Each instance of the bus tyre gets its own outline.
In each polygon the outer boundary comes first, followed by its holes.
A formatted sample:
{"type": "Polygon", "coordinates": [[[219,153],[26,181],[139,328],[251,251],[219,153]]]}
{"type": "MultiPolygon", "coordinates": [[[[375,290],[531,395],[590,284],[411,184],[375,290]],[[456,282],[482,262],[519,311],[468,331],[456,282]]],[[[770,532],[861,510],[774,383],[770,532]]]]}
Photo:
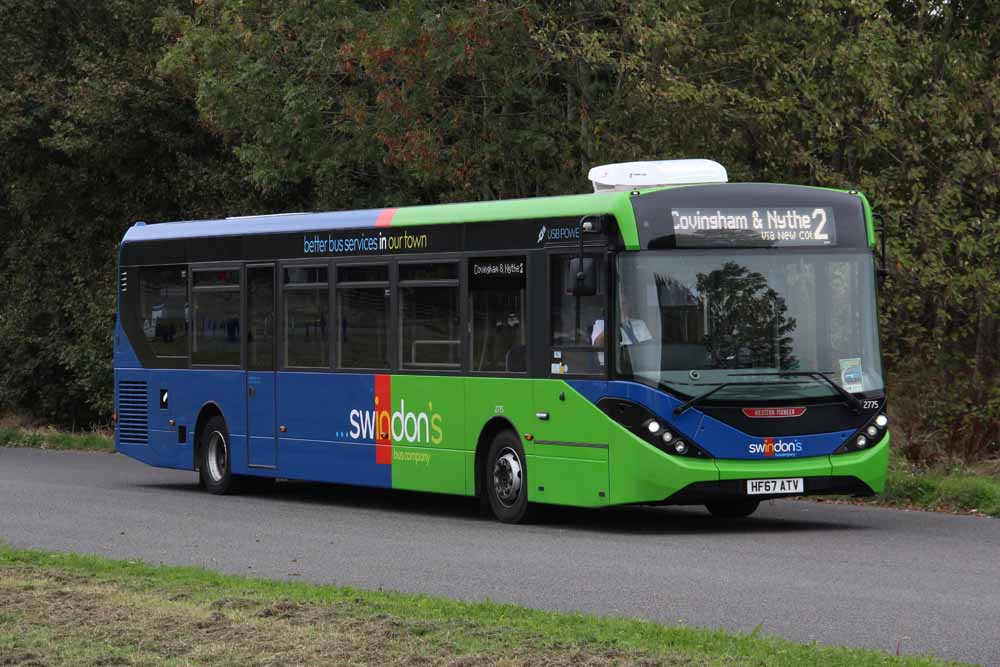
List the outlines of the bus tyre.
{"type": "Polygon", "coordinates": [[[755,500],[743,500],[739,501],[727,501],[711,503],[706,503],[706,507],[713,516],[719,518],[727,518],[740,519],[748,517],[755,512],[759,505],[759,501],[755,500]]]}
{"type": "Polygon", "coordinates": [[[231,451],[228,431],[224,420],[219,415],[209,419],[200,435],[200,480],[203,487],[213,494],[222,495],[235,492],[237,488],[237,481],[231,473],[231,451]]]}
{"type": "Polygon", "coordinates": [[[505,523],[518,523],[524,520],[528,512],[526,460],[523,448],[517,435],[510,431],[504,431],[497,434],[491,442],[485,462],[484,476],[485,492],[491,511],[498,520],[505,523]]]}

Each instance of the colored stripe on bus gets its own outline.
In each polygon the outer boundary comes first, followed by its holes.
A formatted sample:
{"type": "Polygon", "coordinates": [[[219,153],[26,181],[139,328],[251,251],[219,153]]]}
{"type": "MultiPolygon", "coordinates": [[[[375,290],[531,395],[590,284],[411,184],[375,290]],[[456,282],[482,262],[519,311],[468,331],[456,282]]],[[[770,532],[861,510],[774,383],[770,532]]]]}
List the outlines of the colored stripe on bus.
{"type": "Polygon", "coordinates": [[[391,415],[392,411],[391,390],[391,375],[379,374],[375,376],[375,392],[376,430],[375,434],[376,442],[376,464],[392,465],[391,415]]]}
{"type": "Polygon", "coordinates": [[[378,227],[387,227],[391,226],[392,221],[399,209],[397,208],[388,208],[381,211],[376,219],[375,226],[378,227]]]}

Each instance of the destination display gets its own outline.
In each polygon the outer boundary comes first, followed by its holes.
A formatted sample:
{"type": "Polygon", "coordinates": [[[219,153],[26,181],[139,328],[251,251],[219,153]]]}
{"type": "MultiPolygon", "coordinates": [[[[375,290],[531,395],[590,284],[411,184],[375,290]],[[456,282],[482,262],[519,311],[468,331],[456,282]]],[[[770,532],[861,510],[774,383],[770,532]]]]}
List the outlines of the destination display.
{"type": "Polygon", "coordinates": [[[526,261],[524,256],[516,257],[481,258],[469,260],[469,282],[471,290],[500,290],[523,289],[526,283],[526,261]]]}
{"type": "Polygon", "coordinates": [[[671,214],[676,247],[763,247],[786,246],[836,246],[836,228],[833,207],[778,207],[717,208],[713,207],[695,208],[671,208],[671,214]]]}

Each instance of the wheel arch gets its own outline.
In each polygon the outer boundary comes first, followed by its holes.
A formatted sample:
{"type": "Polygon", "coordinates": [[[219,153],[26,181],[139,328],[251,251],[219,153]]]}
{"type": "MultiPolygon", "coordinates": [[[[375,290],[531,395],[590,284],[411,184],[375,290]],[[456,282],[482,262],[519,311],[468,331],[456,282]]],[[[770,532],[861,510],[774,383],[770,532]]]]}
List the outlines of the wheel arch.
{"type": "Polygon", "coordinates": [[[200,466],[201,454],[201,437],[203,429],[209,420],[214,417],[220,417],[226,425],[228,431],[228,424],[220,406],[215,401],[207,401],[199,410],[193,435],[193,469],[198,470],[200,466]]]}
{"type": "Polygon", "coordinates": [[[505,417],[495,416],[486,422],[480,432],[477,442],[475,453],[475,478],[474,493],[476,497],[481,497],[484,482],[483,471],[483,463],[486,457],[493,438],[499,433],[507,430],[512,431],[520,440],[520,435],[512,422],[505,417]]]}

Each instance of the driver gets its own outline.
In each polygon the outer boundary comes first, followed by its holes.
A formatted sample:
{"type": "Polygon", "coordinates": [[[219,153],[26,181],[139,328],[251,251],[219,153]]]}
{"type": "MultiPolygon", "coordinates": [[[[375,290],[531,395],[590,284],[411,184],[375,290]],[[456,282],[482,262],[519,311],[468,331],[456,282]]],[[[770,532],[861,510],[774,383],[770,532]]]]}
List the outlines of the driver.
{"type": "MultiPolygon", "coordinates": [[[[620,345],[631,345],[643,342],[654,338],[644,320],[634,317],[632,311],[632,299],[622,298],[622,320],[620,324],[620,345]]],[[[603,346],[604,341],[605,324],[603,318],[595,321],[591,331],[591,340],[593,346],[603,346]]]]}

